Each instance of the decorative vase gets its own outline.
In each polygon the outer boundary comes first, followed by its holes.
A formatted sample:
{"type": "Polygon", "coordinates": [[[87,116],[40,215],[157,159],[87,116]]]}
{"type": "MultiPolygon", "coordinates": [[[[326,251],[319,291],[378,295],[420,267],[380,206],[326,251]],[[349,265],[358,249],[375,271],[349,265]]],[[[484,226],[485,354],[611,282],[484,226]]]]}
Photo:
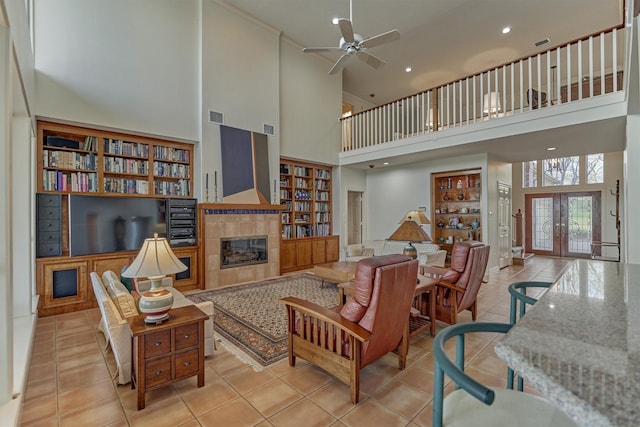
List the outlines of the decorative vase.
{"type": "Polygon", "coordinates": [[[464,188],[463,187],[463,183],[462,180],[458,180],[457,184],[457,188],[460,189],[464,188]]]}
{"type": "Polygon", "coordinates": [[[464,200],[464,192],[461,190],[459,190],[456,195],[457,199],[461,201],[464,200]]]}
{"type": "Polygon", "coordinates": [[[440,219],[437,224],[437,225],[439,228],[443,228],[445,225],[444,221],[441,219],[440,219]]]}
{"type": "Polygon", "coordinates": [[[443,200],[446,201],[452,200],[451,199],[451,197],[448,192],[445,192],[443,196],[443,200]]]}
{"type": "Polygon", "coordinates": [[[158,280],[151,279],[151,288],[142,294],[139,303],[139,308],[140,312],[146,314],[145,323],[153,324],[160,323],[169,317],[168,311],[170,310],[173,304],[173,296],[171,292],[162,286],[162,277],[158,280]]]}
{"type": "Polygon", "coordinates": [[[475,218],[471,223],[471,225],[472,229],[476,229],[479,228],[480,224],[477,218],[475,218]]]}

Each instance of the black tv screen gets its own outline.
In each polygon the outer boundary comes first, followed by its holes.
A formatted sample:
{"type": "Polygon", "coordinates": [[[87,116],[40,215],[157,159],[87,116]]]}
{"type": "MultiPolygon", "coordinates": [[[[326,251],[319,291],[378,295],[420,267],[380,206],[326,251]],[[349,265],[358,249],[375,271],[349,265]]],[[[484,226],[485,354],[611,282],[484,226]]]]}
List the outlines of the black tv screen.
{"type": "Polygon", "coordinates": [[[125,251],[131,251],[140,249],[145,238],[153,237],[154,232],[160,237],[166,237],[166,200],[162,199],[127,197],[115,197],[80,195],[71,194],[69,198],[69,213],[70,255],[75,256],[125,251]]]}

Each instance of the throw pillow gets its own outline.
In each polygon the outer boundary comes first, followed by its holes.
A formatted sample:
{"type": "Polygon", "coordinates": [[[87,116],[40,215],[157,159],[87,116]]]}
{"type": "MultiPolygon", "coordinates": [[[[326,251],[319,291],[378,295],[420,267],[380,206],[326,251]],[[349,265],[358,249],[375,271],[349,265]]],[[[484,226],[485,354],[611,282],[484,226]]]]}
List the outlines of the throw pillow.
{"type": "Polygon", "coordinates": [[[122,267],[120,277],[120,281],[128,290],[130,292],[134,290],[133,286],[132,279],[127,277],[123,277],[122,274],[129,267],[126,265],[122,267]]]}
{"type": "Polygon", "coordinates": [[[129,292],[123,284],[118,281],[111,281],[106,284],[107,292],[118,309],[122,318],[126,318],[134,316],[138,314],[136,304],[133,296],[129,292]]]}
{"type": "Polygon", "coordinates": [[[362,253],[361,255],[365,257],[372,257],[375,255],[375,251],[374,248],[363,248],[362,253]]]}

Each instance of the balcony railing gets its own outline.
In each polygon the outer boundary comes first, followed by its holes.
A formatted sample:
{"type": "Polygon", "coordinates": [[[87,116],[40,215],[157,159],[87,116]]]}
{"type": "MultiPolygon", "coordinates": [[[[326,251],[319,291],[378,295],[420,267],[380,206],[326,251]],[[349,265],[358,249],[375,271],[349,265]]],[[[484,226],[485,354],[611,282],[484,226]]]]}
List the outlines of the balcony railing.
{"type": "Polygon", "coordinates": [[[496,120],[516,114],[560,105],[623,90],[624,28],[615,28],[535,55],[476,74],[342,119],[342,152],[371,147],[389,142],[490,120],[496,120]]]}

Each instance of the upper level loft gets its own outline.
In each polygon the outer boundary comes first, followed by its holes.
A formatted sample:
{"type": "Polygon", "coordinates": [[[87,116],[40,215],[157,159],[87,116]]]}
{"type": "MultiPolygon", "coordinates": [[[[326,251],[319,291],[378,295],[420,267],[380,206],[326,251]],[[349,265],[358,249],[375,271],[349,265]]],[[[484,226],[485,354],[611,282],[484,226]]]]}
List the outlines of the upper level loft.
{"type": "MultiPolygon", "coordinates": [[[[632,31],[620,27],[575,41],[520,60],[497,67],[393,102],[342,118],[342,151],[339,162],[344,165],[358,165],[384,158],[401,159],[405,162],[456,155],[490,152],[507,161],[527,160],[527,151],[534,145],[553,138],[555,146],[567,142],[566,154],[586,154],[590,152],[619,151],[624,149],[624,129],[627,111],[627,77],[624,66],[629,62],[627,37],[632,31]]],[[[553,155],[564,153],[562,149],[553,155]]]]}

